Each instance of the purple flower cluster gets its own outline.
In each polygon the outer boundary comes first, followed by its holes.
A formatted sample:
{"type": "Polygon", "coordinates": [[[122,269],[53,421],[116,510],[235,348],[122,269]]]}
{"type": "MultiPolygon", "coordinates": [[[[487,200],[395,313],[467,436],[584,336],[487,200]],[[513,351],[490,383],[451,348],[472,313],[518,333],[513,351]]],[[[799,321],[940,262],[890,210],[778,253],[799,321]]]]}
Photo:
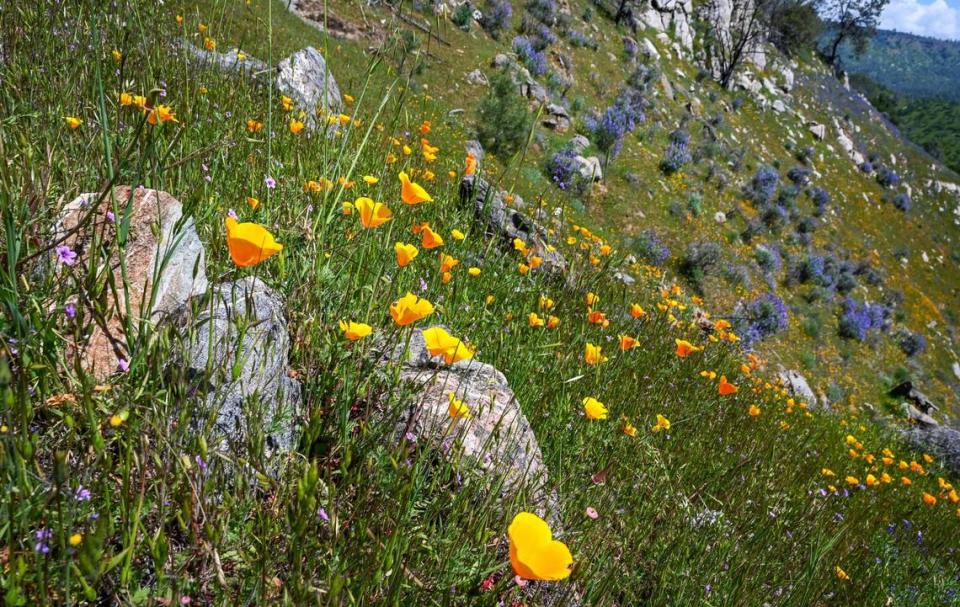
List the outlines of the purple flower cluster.
{"type": "Polygon", "coordinates": [[[777,170],[771,166],[764,166],[759,169],[746,188],[746,193],[755,206],[760,207],[765,207],[770,204],[774,197],[779,186],[780,176],[777,170]]]}
{"type": "Polygon", "coordinates": [[[500,32],[509,28],[511,24],[512,12],[512,6],[508,0],[486,0],[482,13],[483,16],[481,22],[482,27],[495,39],[499,37],[500,32]]]}
{"type": "Polygon", "coordinates": [[[668,175],[678,172],[693,159],[688,149],[688,144],[683,141],[671,141],[662,160],[659,165],[662,172],[668,175]]]}
{"type": "Polygon", "coordinates": [[[644,102],[639,92],[627,89],[621,92],[615,102],[599,115],[587,116],[585,120],[585,125],[590,134],[591,142],[609,158],[616,158],[622,146],[623,138],[628,134],[633,132],[645,119],[644,102]]]}
{"type": "Polygon", "coordinates": [[[908,357],[912,357],[922,353],[926,350],[927,345],[927,341],[924,335],[920,333],[915,333],[908,330],[904,330],[900,332],[898,339],[898,344],[900,348],[908,357]]]}
{"type": "Polygon", "coordinates": [[[814,216],[820,217],[825,214],[827,206],[829,205],[830,199],[829,193],[825,189],[817,187],[809,191],[808,194],[815,206],[814,216]]]}
{"type": "Polygon", "coordinates": [[[912,205],[912,201],[910,195],[906,193],[899,193],[894,197],[892,202],[895,207],[900,211],[906,213],[911,209],[912,205]]]}
{"type": "Polygon", "coordinates": [[[547,163],[546,169],[551,181],[562,190],[569,190],[573,188],[579,175],[579,166],[575,159],[577,155],[571,148],[564,148],[556,153],[547,163]]]}
{"type": "Polygon", "coordinates": [[[524,36],[516,36],[512,42],[512,47],[527,68],[534,77],[541,76],[547,72],[547,62],[546,55],[542,52],[537,50],[531,40],[524,36]]]}
{"type": "Polygon", "coordinates": [[[871,332],[886,330],[888,322],[889,311],[884,305],[859,302],[848,296],[843,302],[839,325],[839,333],[841,337],[864,341],[871,332]]]}
{"type": "Polygon", "coordinates": [[[547,26],[552,26],[556,24],[557,20],[558,10],[557,3],[553,0],[528,0],[525,6],[526,12],[535,19],[547,26]]]}
{"type": "Polygon", "coordinates": [[[789,315],[786,305],[782,299],[773,293],[766,293],[748,302],[740,302],[734,312],[736,333],[741,339],[745,347],[751,347],[760,341],[787,328],[789,315]]]}
{"type": "Polygon", "coordinates": [[[787,173],[787,178],[794,183],[801,186],[805,185],[809,180],[811,172],[809,168],[801,166],[797,166],[790,169],[787,173]]]}
{"type": "Polygon", "coordinates": [[[881,186],[888,187],[897,187],[901,182],[899,175],[892,169],[885,167],[878,170],[876,179],[881,186]]]}
{"type": "Polygon", "coordinates": [[[639,234],[632,245],[632,249],[639,258],[654,266],[663,266],[670,257],[670,250],[653,230],[648,229],[639,234]]]}

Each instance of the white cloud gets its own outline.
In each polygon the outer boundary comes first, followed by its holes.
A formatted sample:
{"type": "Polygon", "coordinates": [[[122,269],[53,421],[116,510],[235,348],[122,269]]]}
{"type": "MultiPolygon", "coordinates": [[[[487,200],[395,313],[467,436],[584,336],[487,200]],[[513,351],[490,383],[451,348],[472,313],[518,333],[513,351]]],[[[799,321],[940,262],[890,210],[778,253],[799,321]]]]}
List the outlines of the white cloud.
{"type": "Polygon", "coordinates": [[[960,39],[960,8],[950,6],[946,0],[936,0],[929,2],[918,0],[892,0],[880,18],[880,28],[945,39],[960,39]]]}

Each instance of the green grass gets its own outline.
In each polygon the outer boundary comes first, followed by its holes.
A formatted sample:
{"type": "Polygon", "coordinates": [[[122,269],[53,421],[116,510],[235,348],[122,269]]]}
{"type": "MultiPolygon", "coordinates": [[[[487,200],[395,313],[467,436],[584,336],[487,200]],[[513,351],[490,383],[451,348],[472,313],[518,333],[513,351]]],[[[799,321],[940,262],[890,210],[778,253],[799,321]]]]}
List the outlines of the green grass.
{"type": "MultiPolygon", "coordinates": [[[[194,604],[445,605],[543,604],[550,595],[563,605],[576,593],[588,605],[673,605],[942,604],[958,588],[957,513],[937,485],[938,463],[921,475],[881,464],[881,450],[889,446],[903,461],[921,460],[853,410],[827,414],[789,406],[762,370],[746,377],[738,347],[712,343],[692,324],[692,297],[660,295],[673,281],[651,272],[629,291],[608,278],[625,253],[617,251],[593,265],[601,241],[560,246],[573,265],[570,285],[516,272],[520,254],[498,250],[457,203],[458,181],[446,172],[462,170],[465,124],[447,115],[455,92],[440,86],[442,69],[389,53],[380,61],[366,58],[360,45],[333,42],[273,5],[250,3],[209,1],[177,23],[171,8],[130,4],[109,15],[93,2],[58,10],[43,6],[17,7],[18,39],[8,46],[2,97],[0,193],[6,246],[0,276],[5,351],[0,378],[0,476],[6,498],[0,504],[0,582],[6,604],[177,604],[189,596],[194,604]],[[131,372],[112,376],[106,391],[81,372],[65,345],[89,324],[90,307],[71,322],[61,313],[69,297],[107,288],[94,269],[75,267],[58,276],[42,264],[58,208],[79,193],[96,190],[109,180],[167,190],[194,216],[207,251],[207,275],[218,282],[255,274],[282,293],[292,339],[291,366],[303,384],[302,434],[296,451],[267,462],[255,419],[247,448],[224,452],[210,429],[194,429],[191,420],[208,415],[172,359],[183,336],[169,328],[141,334],[132,344],[131,372]],[[422,280],[437,311],[419,327],[442,324],[476,348],[476,357],[503,370],[538,438],[559,504],[560,537],[571,549],[577,566],[568,581],[517,588],[506,553],[505,529],[516,513],[534,506],[526,492],[500,500],[475,465],[432,445],[395,441],[394,420],[415,398],[369,355],[375,339],[402,344],[410,331],[394,327],[386,306],[422,280]],[[280,57],[309,43],[323,49],[359,123],[334,140],[290,134],[277,96],[236,77],[192,68],[168,44],[203,21],[222,49],[240,43],[258,57],[280,57]],[[227,254],[222,220],[231,207],[244,219],[265,224],[285,246],[283,253],[251,269],[236,269],[227,254]],[[415,241],[409,227],[425,220],[446,236],[455,228],[467,234],[399,269],[391,245],[395,240],[415,241]],[[161,89],[181,122],[151,129],[134,110],[117,107],[116,94],[161,89]],[[362,193],[391,206],[396,218],[374,231],[339,210],[362,193]],[[396,173],[415,170],[437,202],[416,207],[400,205],[396,173]],[[560,326],[551,332],[526,326],[541,294],[555,299],[560,326]],[[337,328],[344,317],[373,325],[377,337],[350,345],[337,328]],[[427,119],[442,156],[428,165],[418,153],[418,127],[427,119]],[[842,478],[886,471],[895,482],[847,492],[842,478]],[[585,297],[592,290],[612,322],[607,329],[585,322],[585,297]],[[594,396],[610,407],[610,420],[589,422],[580,414],[583,397],[594,396]],[[736,396],[720,397],[704,371],[724,373],[741,388],[736,396]],[[321,178],[356,181],[356,186],[305,194],[303,184],[321,178]],[[582,362],[585,342],[601,344],[610,361],[592,368],[582,362]],[[677,336],[707,346],[704,352],[680,360],[673,351],[677,336]],[[439,251],[463,260],[446,285],[439,274],[439,251]],[[636,335],[643,347],[625,353],[616,348],[618,333],[636,335]],[[639,321],[625,315],[630,303],[640,302],[651,314],[639,321]],[[264,135],[245,132],[248,117],[268,123],[264,135]],[[669,432],[651,433],[657,413],[672,420],[669,432]],[[50,530],[48,554],[35,550],[40,529],[50,530]],[[277,475],[238,473],[233,461],[259,471],[278,469],[277,475]],[[622,433],[621,415],[640,429],[635,439],[622,433]],[[75,132],[63,126],[65,114],[85,120],[75,132]],[[861,442],[856,459],[849,456],[848,433],[861,442]],[[924,490],[941,497],[935,507],[920,502],[924,490]],[[257,211],[244,206],[251,194],[262,201],[257,211]],[[362,174],[381,177],[376,186],[363,185],[362,174]],[[123,411],[127,419],[116,428],[108,420],[123,411]],[[266,174],[278,180],[274,191],[262,185],[266,174]],[[393,136],[415,150],[404,157],[393,136]],[[119,67],[110,54],[114,47],[125,55],[119,67]],[[481,276],[467,276],[468,265],[481,266],[481,276]],[[836,565],[852,579],[837,580],[836,565]],[[196,457],[211,464],[202,474],[196,457]]],[[[606,200],[588,200],[586,226],[610,229],[630,200],[612,179],[606,200]]],[[[682,192],[686,178],[663,183],[649,167],[659,156],[632,143],[618,163],[638,167],[654,191],[682,192]]],[[[504,163],[492,177],[534,201],[539,191],[525,179],[536,153],[523,168],[504,163]]],[[[453,47],[493,54],[490,41],[445,28],[453,47]]],[[[708,229],[715,202],[707,197],[697,228],[708,229]]],[[[561,243],[575,232],[567,223],[555,234],[561,243]]],[[[448,51],[432,50],[447,66],[455,63],[448,51]]],[[[647,220],[668,222],[662,208],[647,220]]]]}

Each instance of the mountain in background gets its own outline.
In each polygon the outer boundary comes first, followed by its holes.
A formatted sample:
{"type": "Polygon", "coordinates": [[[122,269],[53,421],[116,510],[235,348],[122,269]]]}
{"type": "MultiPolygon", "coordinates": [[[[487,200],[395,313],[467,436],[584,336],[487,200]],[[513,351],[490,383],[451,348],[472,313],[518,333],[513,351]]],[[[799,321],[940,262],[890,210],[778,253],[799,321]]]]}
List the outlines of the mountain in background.
{"type": "Polygon", "coordinates": [[[960,102],[960,42],[941,40],[885,30],[879,30],[864,54],[856,57],[849,46],[841,50],[842,64],[849,72],[863,74],[896,93],[916,98],[929,98],[938,97],[960,102]]]}
{"type": "Polygon", "coordinates": [[[954,170],[960,172],[960,42],[934,39],[911,34],[879,30],[865,53],[857,58],[849,46],[842,50],[842,65],[851,73],[851,84],[867,96],[873,105],[887,116],[909,139],[922,146],[932,155],[954,170]]]}

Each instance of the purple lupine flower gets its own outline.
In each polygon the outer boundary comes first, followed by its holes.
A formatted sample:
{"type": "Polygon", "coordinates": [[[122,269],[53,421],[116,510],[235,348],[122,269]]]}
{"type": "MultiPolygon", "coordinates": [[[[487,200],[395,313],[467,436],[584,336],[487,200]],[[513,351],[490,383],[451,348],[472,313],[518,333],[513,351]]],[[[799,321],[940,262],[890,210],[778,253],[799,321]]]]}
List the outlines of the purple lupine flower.
{"type": "Polygon", "coordinates": [[[322,508],[319,508],[318,514],[319,518],[325,522],[329,522],[330,520],[328,515],[325,509],[321,507],[322,508]]]}
{"type": "Polygon", "coordinates": [[[105,215],[108,222],[110,223],[114,223],[115,221],[115,216],[113,212],[111,211],[107,211],[105,215]]]}
{"type": "Polygon", "coordinates": [[[52,530],[45,528],[41,528],[35,532],[36,543],[34,549],[37,553],[46,555],[50,552],[50,548],[48,542],[52,537],[52,530]]]}
{"type": "Polygon", "coordinates": [[[203,459],[198,453],[195,457],[195,461],[201,472],[201,473],[206,474],[208,467],[207,463],[203,459]]]}
{"type": "Polygon", "coordinates": [[[68,246],[66,245],[62,245],[55,248],[59,263],[69,266],[73,266],[76,262],[77,257],[77,253],[68,246]]]}
{"type": "Polygon", "coordinates": [[[124,358],[120,358],[118,361],[118,365],[121,370],[121,371],[125,373],[129,371],[129,362],[124,358]]]}
{"type": "Polygon", "coordinates": [[[77,312],[76,307],[73,303],[68,303],[64,309],[65,316],[69,319],[75,318],[77,312]]]}
{"type": "Polygon", "coordinates": [[[79,502],[83,502],[90,501],[91,497],[91,492],[86,488],[81,485],[76,490],[74,494],[74,499],[79,502]]]}
{"type": "Polygon", "coordinates": [[[276,186],[276,181],[270,176],[266,176],[264,180],[264,182],[265,186],[269,189],[274,189],[276,186]]]}
{"type": "Polygon", "coordinates": [[[234,209],[230,208],[227,213],[227,215],[231,218],[235,220],[238,220],[238,216],[234,209]]]}

